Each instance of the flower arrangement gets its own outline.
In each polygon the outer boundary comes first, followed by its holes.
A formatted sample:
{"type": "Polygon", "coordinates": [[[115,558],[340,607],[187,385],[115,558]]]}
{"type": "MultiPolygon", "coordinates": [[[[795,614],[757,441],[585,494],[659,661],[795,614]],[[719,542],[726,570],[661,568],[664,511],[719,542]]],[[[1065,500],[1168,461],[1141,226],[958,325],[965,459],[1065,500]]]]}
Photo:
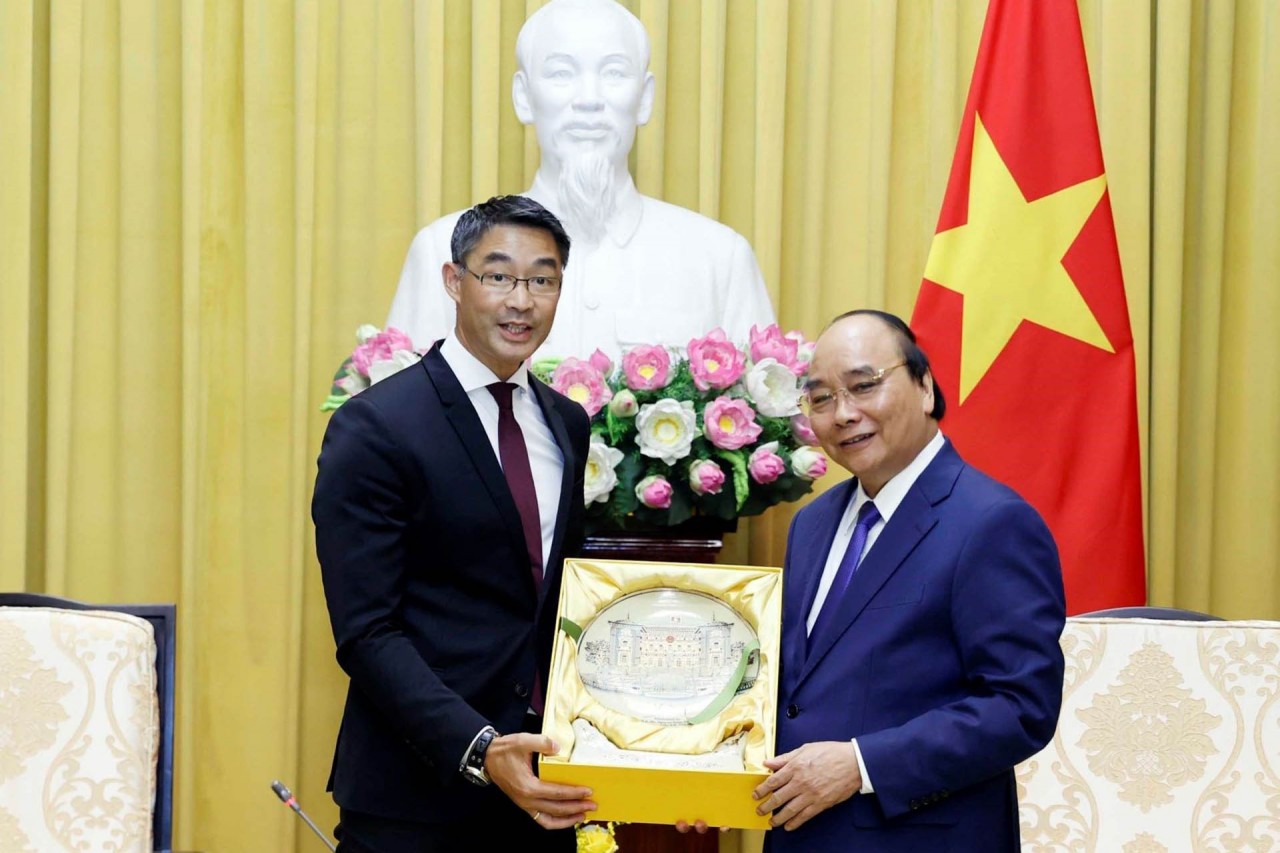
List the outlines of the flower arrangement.
{"type": "MultiPolygon", "coordinates": [[[[654,345],[639,345],[625,352],[619,366],[598,350],[585,360],[576,357],[541,359],[530,365],[534,375],[583,406],[592,421],[584,488],[589,531],[676,526],[697,514],[727,520],[758,514],[777,503],[796,500],[811,490],[814,480],[826,472],[827,462],[797,401],[814,347],[798,332],[783,334],[777,325],[752,327],[747,348],[739,348],[718,328],[690,342],[686,351],[654,345]]],[[[391,327],[382,331],[366,324],[357,331],[358,346],[340,368],[322,410],[334,410],[353,395],[422,358],[407,335],[391,327]]]]}
{"type": "Polygon", "coordinates": [[[409,336],[394,327],[389,327],[384,331],[366,323],[358,328],[356,334],[358,345],[340,367],[335,375],[329,395],[321,406],[321,411],[334,411],[354,395],[404,368],[416,363],[422,358],[423,352],[415,350],[409,336]]]}
{"type": "Polygon", "coordinates": [[[753,326],[747,348],[739,349],[720,328],[690,342],[685,352],[645,344],[628,350],[617,367],[599,350],[587,359],[542,359],[532,365],[533,372],[557,390],[583,405],[593,421],[585,481],[589,531],[673,526],[699,514],[728,520],[760,513],[778,502],[798,500],[826,470],[826,459],[815,447],[818,441],[798,405],[801,384],[814,349],[797,331],[785,335],[775,324],[761,330],[753,326]]]}

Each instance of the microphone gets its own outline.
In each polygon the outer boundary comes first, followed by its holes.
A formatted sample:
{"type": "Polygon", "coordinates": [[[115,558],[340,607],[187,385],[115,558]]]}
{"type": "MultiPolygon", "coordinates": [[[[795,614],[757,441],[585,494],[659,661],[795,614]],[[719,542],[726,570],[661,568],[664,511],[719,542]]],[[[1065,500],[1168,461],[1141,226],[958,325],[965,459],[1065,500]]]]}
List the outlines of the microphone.
{"type": "Polygon", "coordinates": [[[280,781],[276,780],[272,783],[271,787],[281,801],[295,812],[325,844],[329,850],[337,853],[334,845],[301,808],[291,791],[280,781]]]}

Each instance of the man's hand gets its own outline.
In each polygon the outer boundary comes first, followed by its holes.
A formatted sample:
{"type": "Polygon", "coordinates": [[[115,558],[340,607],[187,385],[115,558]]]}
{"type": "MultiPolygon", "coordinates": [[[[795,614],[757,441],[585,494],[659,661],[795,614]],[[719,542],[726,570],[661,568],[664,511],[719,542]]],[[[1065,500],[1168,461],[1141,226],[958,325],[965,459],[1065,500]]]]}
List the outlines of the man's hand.
{"type": "Polygon", "coordinates": [[[752,792],[755,799],[761,801],[757,809],[759,815],[775,812],[770,820],[771,826],[794,830],[819,813],[847,799],[860,790],[862,782],[854,747],[851,741],[810,743],[766,761],[764,765],[775,772],[752,792]]]}
{"type": "Polygon", "coordinates": [[[533,754],[556,755],[559,746],[546,736],[521,733],[498,737],[491,744],[485,754],[485,769],[491,780],[518,806],[529,814],[532,819],[545,829],[564,829],[586,820],[587,813],[596,809],[596,804],[590,800],[592,792],[589,788],[545,782],[535,776],[532,768],[533,754]]]}

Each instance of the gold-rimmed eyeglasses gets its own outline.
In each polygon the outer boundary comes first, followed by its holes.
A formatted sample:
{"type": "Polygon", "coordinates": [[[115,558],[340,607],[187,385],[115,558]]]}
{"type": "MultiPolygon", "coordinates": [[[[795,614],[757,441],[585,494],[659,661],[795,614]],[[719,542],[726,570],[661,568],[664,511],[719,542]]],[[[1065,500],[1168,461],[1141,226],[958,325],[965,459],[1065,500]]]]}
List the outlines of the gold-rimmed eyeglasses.
{"type": "Polygon", "coordinates": [[[524,283],[532,297],[556,295],[560,291],[562,279],[558,277],[542,275],[525,278],[518,277],[504,272],[488,272],[481,274],[476,273],[465,266],[459,265],[461,269],[478,279],[483,287],[499,294],[511,293],[518,284],[524,283]]]}
{"type": "Polygon", "coordinates": [[[803,414],[809,417],[830,415],[836,411],[839,398],[844,397],[855,403],[869,399],[885,380],[888,372],[905,365],[905,360],[876,370],[857,370],[850,373],[850,382],[844,387],[838,387],[833,390],[823,386],[808,388],[800,394],[798,403],[803,414]]]}

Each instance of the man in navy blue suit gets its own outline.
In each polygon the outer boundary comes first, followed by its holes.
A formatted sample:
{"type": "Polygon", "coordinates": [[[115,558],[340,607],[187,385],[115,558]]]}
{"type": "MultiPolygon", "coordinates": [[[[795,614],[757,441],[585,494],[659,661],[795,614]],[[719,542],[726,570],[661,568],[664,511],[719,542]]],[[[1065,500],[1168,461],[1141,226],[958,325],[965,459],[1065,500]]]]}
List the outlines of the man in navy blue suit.
{"type": "Polygon", "coordinates": [[[781,677],[776,758],[767,763],[774,773],[754,791],[761,814],[773,812],[767,848],[773,851],[854,851],[1016,853],[1020,845],[1014,767],[1052,739],[1060,709],[1064,663],[1059,643],[1066,613],[1058,551],[1042,518],[1013,491],[966,464],[938,429],[946,404],[913,334],[901,319],[879,311],[855,311],[837,318],[819,338],[804,393],[813,428],[830,458],[855,475],[797,514],[789,531],[785,570],[781,677]]]}

